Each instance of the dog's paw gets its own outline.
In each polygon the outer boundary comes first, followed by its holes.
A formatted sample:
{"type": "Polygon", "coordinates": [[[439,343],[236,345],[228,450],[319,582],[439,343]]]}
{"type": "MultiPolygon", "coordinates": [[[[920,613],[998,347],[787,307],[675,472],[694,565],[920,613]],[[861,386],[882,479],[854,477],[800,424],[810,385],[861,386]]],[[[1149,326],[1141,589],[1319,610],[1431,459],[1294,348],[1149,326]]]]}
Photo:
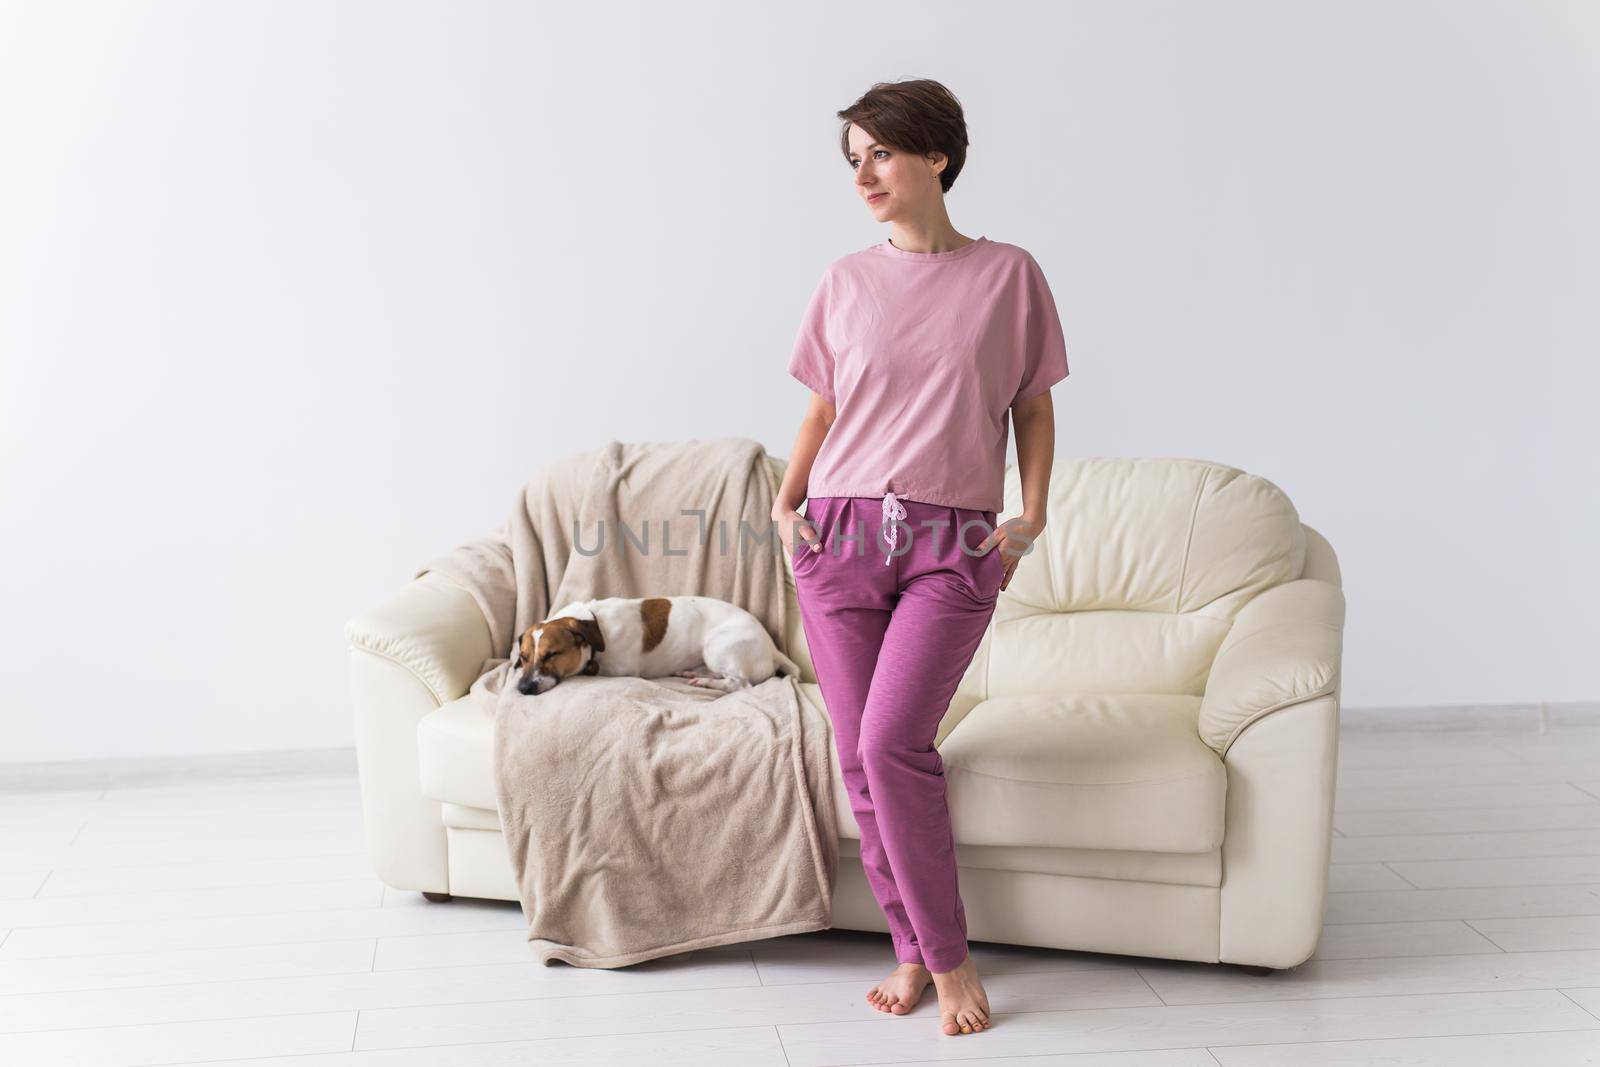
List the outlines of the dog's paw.
{"type": "Polygon", "coordinates": [[[692,679],[701,678],[717,678],[722,676],[711,670],[706,664],[702,663],[694,667],[676,672],[676,676],[692,679]]]}
{"type": "Polygon", "coordinates": [[[746,687],[746,685],[735,679],[720,675],[712,675],[707,677],[702,677],[691,680],[691,684],[721,691],[725,693],[730,693],[746,687]]]}

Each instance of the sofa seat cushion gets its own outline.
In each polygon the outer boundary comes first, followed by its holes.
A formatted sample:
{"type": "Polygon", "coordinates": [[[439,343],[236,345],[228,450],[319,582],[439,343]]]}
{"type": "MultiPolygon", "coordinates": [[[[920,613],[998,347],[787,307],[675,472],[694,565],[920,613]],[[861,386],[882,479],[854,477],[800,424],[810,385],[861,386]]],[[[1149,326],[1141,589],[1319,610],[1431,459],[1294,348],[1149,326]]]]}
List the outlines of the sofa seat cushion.
{"type": "MultiPolygon", "coordinates": [[[[491,714],[484,711],[480,701],[468,695],[441,706],[423,717],[417,725],[419,785],[424,796],[444,804],[498,813],[493,761],[494,720],[491,714]]],[[[811,700],[826,717],[826,710],[817,683],[800,682],[802,698],[811,700]]],[[[836,761],[830,758],[830,771],[834,781],[836,803],[845,804],[845,796],[836,761]]]]}
{"type": "MultiPolygon", "coordinates": [[[[941,743],[954,836],[959,845],[1203,853],[1221,846],[1226,780],[1224,762],[1197,735],[1199,697],[1150,694],[1071,694],[995,696],[972,707],[941,743]]],[[[492,758],[493,719],[464,697],[423,716],[418,725],[420,787],[425,795],[440,802],[491,812],[498,811],[492,758]]],[[[835,760],[830,767],[841,838],[860,839],[835,760]]],[[[815,683],[801,683],[801,693],[826,711],[815,683]]]]}
{"type": "Polygon", "coordinates": [[[960,844],[1191,853],[1209,852],[1223,842],[1226,781],[1224,761],[1198,736],[1199,697],[1185,695],[1096,693],[1012,695],[987,699],[972,709],[940,744],[955,840],[960,844]]]}
{"type": "Polygon", "coordinates": [[[419,782],[423,795],[435,800],[479,809],[498,810],[493,763],[494,718],[483,710],[476,698],[466,696],[441,706],[420,719],[417,726],[419,782]]]}

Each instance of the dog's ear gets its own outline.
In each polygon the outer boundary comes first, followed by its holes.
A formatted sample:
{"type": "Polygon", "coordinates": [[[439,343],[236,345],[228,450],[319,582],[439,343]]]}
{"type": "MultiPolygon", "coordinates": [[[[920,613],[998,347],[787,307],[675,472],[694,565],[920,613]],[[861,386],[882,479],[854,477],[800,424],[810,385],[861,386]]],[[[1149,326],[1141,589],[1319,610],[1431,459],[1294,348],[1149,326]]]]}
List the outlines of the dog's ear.
{"type": "Polygon", "coordinates": [[[606,648],[601,631],[595,619],[577,619],[579,632],[596,653],[601,652],[606,648]]]}

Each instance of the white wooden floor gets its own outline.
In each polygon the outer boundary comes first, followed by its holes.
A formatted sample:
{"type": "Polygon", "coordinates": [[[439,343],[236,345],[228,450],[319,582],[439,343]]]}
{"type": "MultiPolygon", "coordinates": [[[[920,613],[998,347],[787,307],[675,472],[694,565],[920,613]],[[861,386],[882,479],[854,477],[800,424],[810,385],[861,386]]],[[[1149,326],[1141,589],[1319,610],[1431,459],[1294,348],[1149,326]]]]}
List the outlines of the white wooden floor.
{"type": "Polygon", "coordinates": [[[1257,978],[1230,967],[974,943],[994,1014],[993,1029],[976,1035],[942,1036],[932,989],[912,1015],[884,1016],[863,1003],[863,993],[894,965],[886,937],[837,931],[733,946],[613,972],[530,962],[517,904],[461,901],[441,905],[383,887],[367,869],[353,772],[132,784],[112,779],[48,791],[35,781],[0,795],[0,1065],[147,1064],[249,1060],[255,1064],[333,1065],[648,1064],[811,1065],[982,1061],[990,1065],[1160,1067],[1328,1064],[1600,1064],[1600,726],[1549,731],[1344,733],[1331,892],[1319,953],[1293,971],[1257,978]]]}

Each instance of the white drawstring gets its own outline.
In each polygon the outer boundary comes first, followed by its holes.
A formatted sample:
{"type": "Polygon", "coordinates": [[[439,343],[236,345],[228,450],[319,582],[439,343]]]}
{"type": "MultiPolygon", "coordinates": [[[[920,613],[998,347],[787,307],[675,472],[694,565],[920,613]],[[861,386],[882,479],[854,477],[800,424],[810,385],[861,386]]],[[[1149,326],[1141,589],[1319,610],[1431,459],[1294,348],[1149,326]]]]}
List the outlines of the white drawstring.
{"type": "Polygon", "coordinates": [[[905,519],[907,513],[901,501],[896,498],[894,493],[890,492],[884,496],[882,503],[882,525],[886,531],[884,535],[886,543],[891,551],[886,557],[885,566],[891,562],[892,551],[897,542],[898,527],[893,524],[893,520],[905,519]]]}

